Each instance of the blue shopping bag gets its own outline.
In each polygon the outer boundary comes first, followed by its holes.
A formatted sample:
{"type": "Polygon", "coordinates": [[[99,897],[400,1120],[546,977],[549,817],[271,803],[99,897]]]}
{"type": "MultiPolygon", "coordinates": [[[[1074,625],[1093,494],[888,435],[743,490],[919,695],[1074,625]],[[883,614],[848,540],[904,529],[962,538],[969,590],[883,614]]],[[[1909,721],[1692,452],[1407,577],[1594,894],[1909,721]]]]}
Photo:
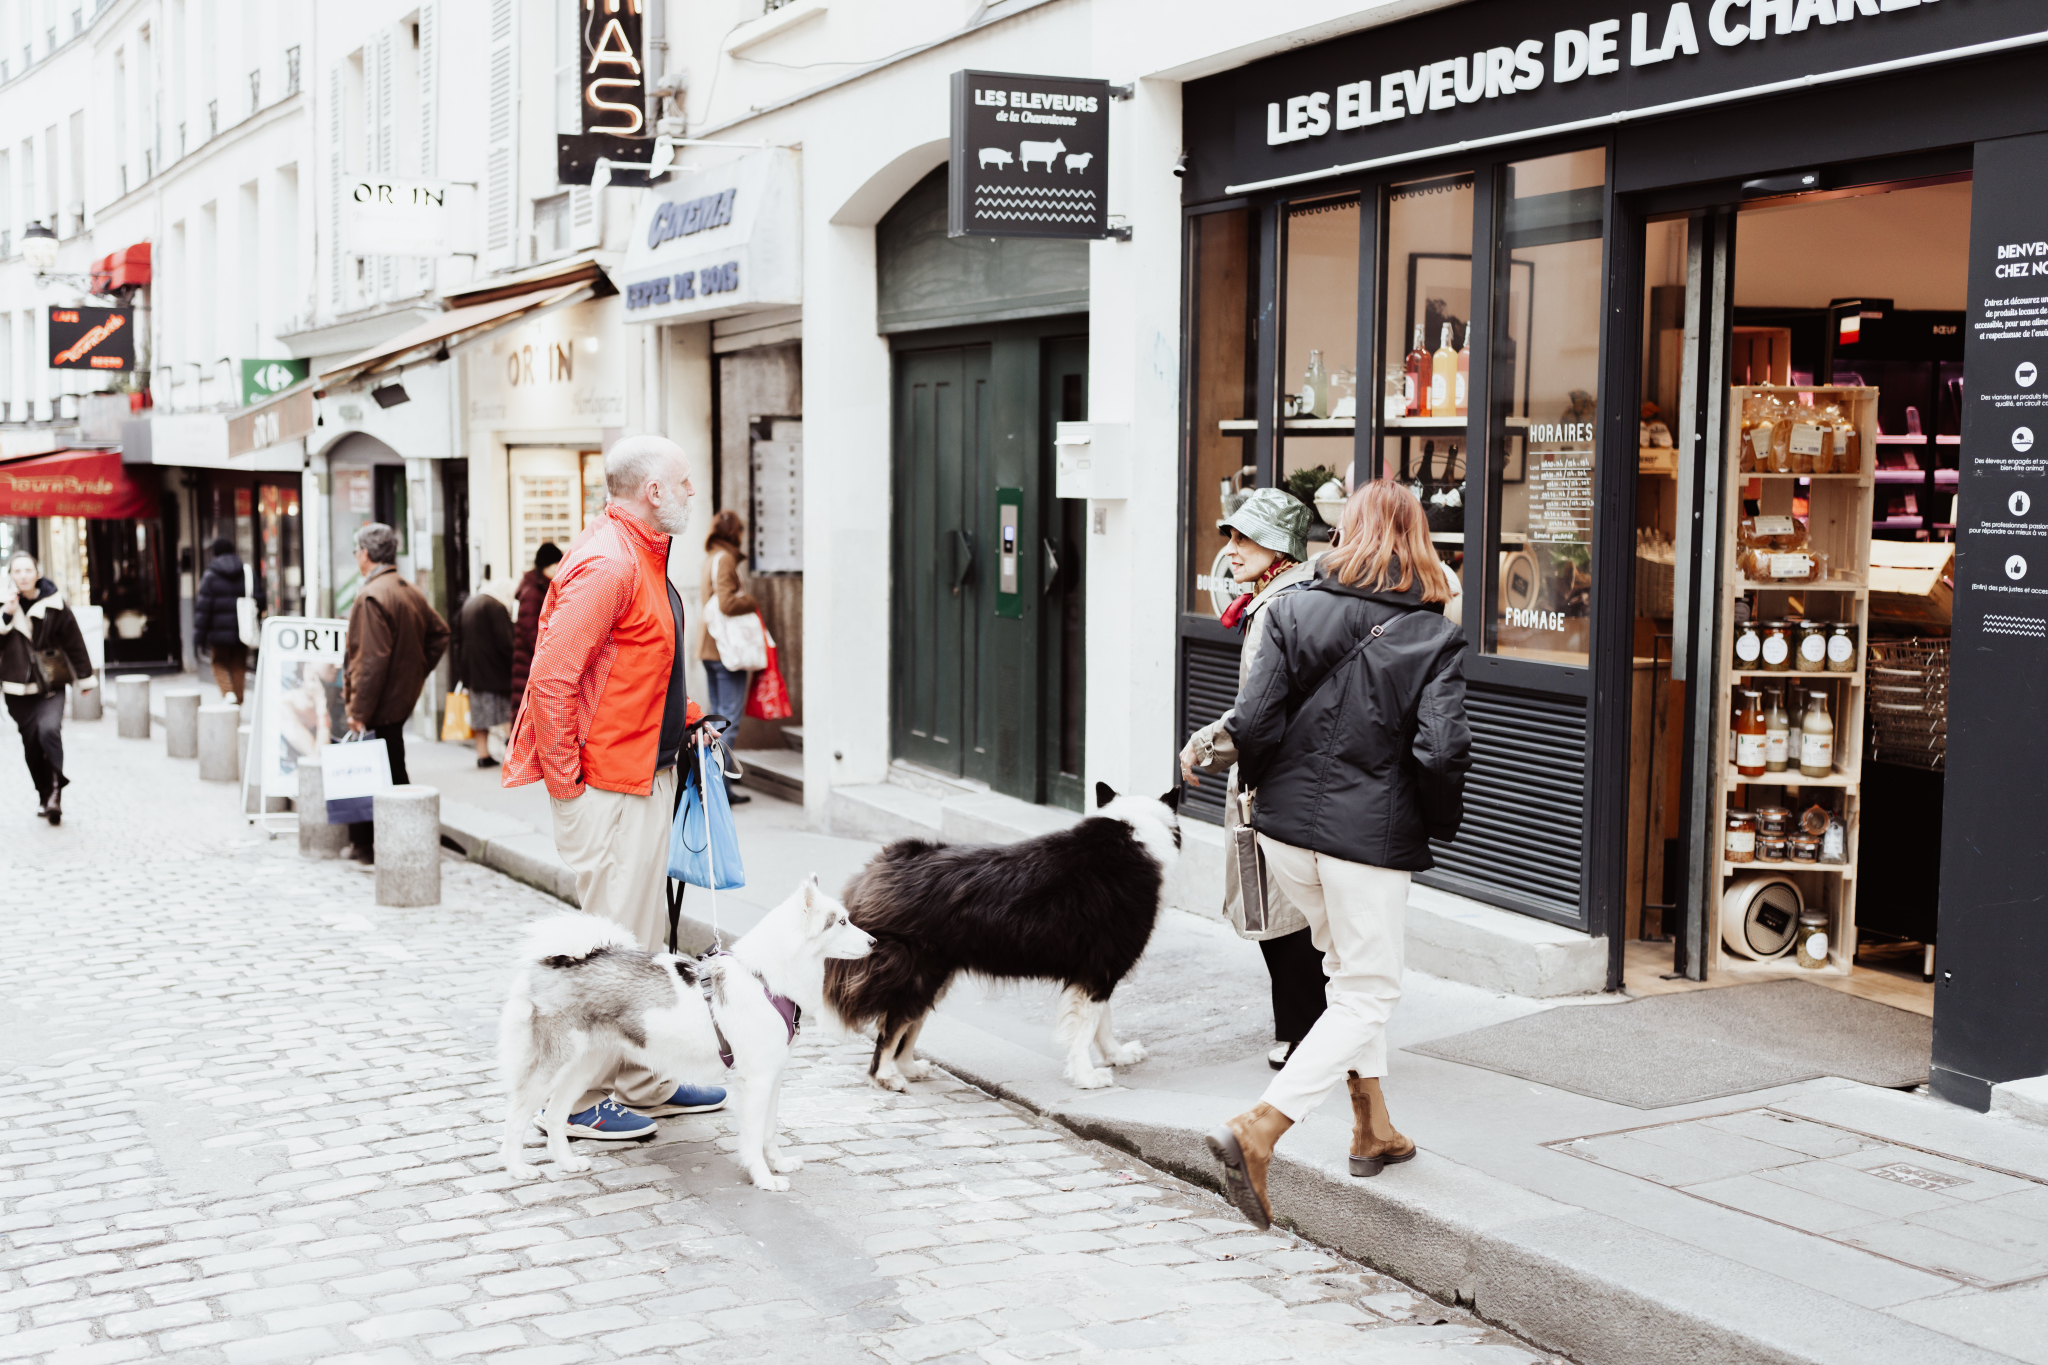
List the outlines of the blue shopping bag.
{"type": "MultiPolygon", "coordinates": [[[[698,766],[686,776],[683,798],[673,822],[668,859],[668,875],[692,885],[714,890],[743,887],[746,883],[735,827],[723,781],[709,784],[708,800],[705,793],[706,764],[702,747],[698,749],[698,766]]],[[[713,762],[722,771],[723,764],[713,762]]]]}

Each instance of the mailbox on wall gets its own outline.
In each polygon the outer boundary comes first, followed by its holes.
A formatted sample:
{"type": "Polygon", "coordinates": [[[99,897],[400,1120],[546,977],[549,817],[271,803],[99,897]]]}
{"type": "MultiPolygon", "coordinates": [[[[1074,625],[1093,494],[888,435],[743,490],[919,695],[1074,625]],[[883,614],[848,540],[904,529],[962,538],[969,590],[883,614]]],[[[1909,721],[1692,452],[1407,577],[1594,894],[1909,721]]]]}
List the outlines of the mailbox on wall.
{"type": "Polygon", "coordinates": [[[1129,427],[1122,423],[1061,422],[1055,426],[1056,497],[1098,500],[1123,499],[1130,497],[1129,427]]]}

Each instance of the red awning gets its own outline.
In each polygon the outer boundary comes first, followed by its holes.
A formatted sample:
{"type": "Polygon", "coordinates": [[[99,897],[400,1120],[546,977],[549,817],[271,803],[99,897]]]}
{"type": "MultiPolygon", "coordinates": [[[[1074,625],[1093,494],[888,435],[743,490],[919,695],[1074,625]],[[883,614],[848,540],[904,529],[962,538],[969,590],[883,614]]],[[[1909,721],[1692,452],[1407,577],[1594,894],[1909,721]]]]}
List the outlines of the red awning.
{"type": "Polygon", "coordinates": [[[66,450],[0,464],[0,515],[22,517],[64,516],[97,519],[153,518],[158,512],[152,493],[135,485],[126,474],[118,451],[66,450]]]}

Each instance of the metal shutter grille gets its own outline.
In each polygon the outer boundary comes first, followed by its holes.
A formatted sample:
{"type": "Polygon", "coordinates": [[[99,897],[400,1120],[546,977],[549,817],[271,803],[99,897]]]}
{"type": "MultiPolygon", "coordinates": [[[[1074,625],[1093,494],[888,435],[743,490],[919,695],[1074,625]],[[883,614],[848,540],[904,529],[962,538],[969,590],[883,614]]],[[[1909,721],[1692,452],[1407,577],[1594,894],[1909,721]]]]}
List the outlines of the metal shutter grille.
{"type": "MultiPolygon", "coordinates": [[[[1183,640],[1182,709],[1185,727],[1179,739],[1182,746],[1194,732],[1218,719],[1233,703],[1237,694],[1241,647],[1192,639],[1183,640]]],[[[1221,826],[1226,785],[1219,777],[1205,776],[1201,787],[1183,787],[1179,809],[1181,816],[1221,826]]]]}
{"type": "Polygon", "coordinates": [[[1512,901],[1531,902],[1555,915],[1575,920],[1580,916],[1587,760],[1586,714],[1583,700],[1496,691],[1468,684],[1467,713],[1474,744],[1474,766],[1467,779],[1464,820],[1456,842],[1432,844],[1439,870],[1467,883],[1458,890],[1499,892],[1512,901]]]}

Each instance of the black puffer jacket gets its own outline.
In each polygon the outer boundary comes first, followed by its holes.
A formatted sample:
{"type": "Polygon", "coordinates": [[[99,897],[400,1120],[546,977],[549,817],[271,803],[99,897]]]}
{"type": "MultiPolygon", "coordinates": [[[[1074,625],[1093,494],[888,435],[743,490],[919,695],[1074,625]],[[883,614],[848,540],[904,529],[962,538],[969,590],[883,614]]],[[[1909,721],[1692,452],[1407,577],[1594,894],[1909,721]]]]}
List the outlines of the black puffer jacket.
{"type": "Polygon", "coordinates": [[[38,580],[36,600],[14,610],[0,609],[0,691],[8,695],[39,695],[45,692],[46,675],[42,667],[40,655],[62,653],[77,679],[90,680],[94,672],[81,629],[54,582],[46,577],[38,580]]]}
{"type": "MultiPolygon", "coordinates": [[[[240,643],[236,602],[245,592],[244,564],[236,553],[218,554],[210,560],[196,592],[193,613],[193,638],[195,646],[234,645],[240,643]]],[[[263,605],[264,585],[260,575],[256,575],[254,585],[259,611],[263,605]]]]}
{"type": "Polygon", "coordinates": [[[1267,608],[1265,642],[1236,701],[1233,726],[1243,786],[1256,789],[1252,824],[1270,838],[1358,863],[1398,870],[1425,870],[1434,866],[1428,840],[1454,837],[1463,814],[1463,776],[1470,767],[1471,739],[1464,712],[1463,637],[1437,606],[1421,603],[1419,585],[1406,593],[1352,589],[1318,571],[1315,581],[1267,608]],[[1360,654],[1353,651],[1375,627],[1385,628],[1360,654]]]}

